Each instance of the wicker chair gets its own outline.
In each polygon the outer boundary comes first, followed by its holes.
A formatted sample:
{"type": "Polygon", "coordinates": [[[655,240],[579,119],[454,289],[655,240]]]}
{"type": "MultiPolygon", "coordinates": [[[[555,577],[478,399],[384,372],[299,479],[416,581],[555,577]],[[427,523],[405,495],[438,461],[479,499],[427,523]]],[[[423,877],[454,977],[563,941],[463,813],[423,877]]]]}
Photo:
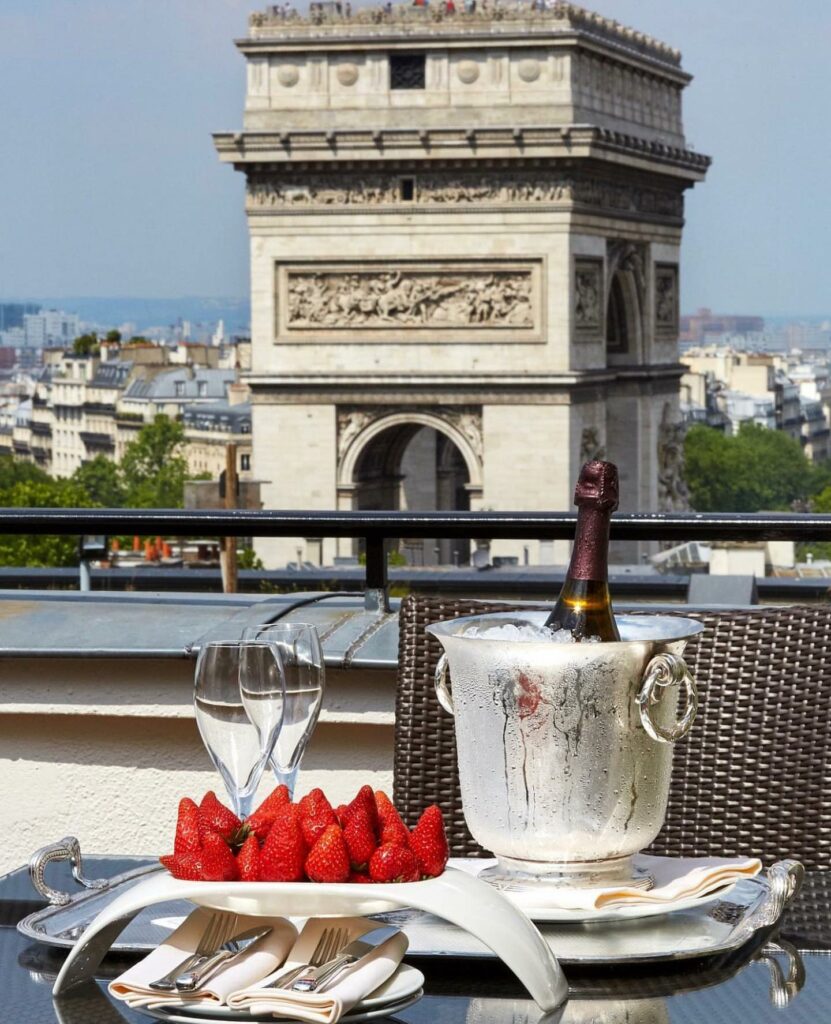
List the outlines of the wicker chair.
{"type": "MultiPolygon", "coordinates": [[[[666,824],[650,851],[677,856],[756,854],[766,862],[788,855],[800,858],[807,868],[831,868],[831,656],[828,638],[831,633],[831,606],[793,606],[689,614],[705,623],[706,631],[688,645],[685,656],[697,681],[701,701],[698,718],[688,738],[677,745],[666,824]]],[[[442,711],[434,694],[433,673],[442,648],[424,629],[428,623],[488,610],[516,607],[464,600],[410,596],[401,605],[395,736],[395,801],[410,826],[425,805],[437,802],[445,812],[452,852],[457,856],[483,853],[469,835],[462,814],[452,717],[442,711]]]]}

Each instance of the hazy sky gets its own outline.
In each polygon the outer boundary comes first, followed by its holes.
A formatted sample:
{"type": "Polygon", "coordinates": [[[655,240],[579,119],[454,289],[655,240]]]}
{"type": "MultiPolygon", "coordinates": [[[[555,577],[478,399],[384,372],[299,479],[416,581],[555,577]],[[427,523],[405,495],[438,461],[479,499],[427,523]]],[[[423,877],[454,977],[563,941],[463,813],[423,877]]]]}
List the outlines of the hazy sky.
{"type": "MultiPolygon", "coordinates": [[[[248,287],[242,176],[216,161],[210,132],[241,127],[245,64],[231,42],[245,33],[247,11],[266,5],[255,0],[0,0],[0,297],[92,295],[113,296],[246,295],[248,287]]],[[[825,0],[733,0],[597,0],[591,7],[682,48],[685,68],[696,76],[684,98],[687,137],[694,147],[715,157],[707,181],[689,194],[682,273],[684,310],[707,304],[723,312],[831,313],[829,181],[831,166],[831,5],[825,0]]]]}

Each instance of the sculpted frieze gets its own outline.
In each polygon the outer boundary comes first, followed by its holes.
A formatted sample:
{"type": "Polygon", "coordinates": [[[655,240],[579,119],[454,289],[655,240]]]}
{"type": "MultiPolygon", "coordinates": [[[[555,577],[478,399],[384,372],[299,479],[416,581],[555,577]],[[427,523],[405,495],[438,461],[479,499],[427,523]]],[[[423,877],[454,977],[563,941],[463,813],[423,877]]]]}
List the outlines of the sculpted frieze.
{"type": "Polygon", "coordinates": [[[378,328],[534,328],[532,297],[533,282],[531,269],[504,269],[465,267],[441,270],[406,267],[394,269],[286,269],[286,305],[284,323],[287,330],[378,328]]]}
{"type": "Polygon", "coordinates": [[[678,280],[678,267],[673,264],[655,264],[655,319],[656,333],[660,336],[673,337],[677,334],[679,319],[678,280]]]}
{"type": "Polygon", "coordinates": [[[595,336],[600,334],[603,321],[603,264],[601,260],[591,259],[577,259],[575,266],[574,324],[578,334],[595,336]]]}
{"type": "Polygon", "coordinates": [[[311,207],[342,206],[378,206],[395,204],[420,205],[476,204],[489,205],[578,203],[606,210],[661,216],[680,217],[683,213],[683,197],[678,193],[591,178],[577,177],[559,172],[435,172],[420,175],[415,179],[412,199],[403,200],[399,179],[395,175],[359,172],[334,174],[318,173],[295,178],[258,174],[249,176],[247,206],[253,212],[311,207]]]}

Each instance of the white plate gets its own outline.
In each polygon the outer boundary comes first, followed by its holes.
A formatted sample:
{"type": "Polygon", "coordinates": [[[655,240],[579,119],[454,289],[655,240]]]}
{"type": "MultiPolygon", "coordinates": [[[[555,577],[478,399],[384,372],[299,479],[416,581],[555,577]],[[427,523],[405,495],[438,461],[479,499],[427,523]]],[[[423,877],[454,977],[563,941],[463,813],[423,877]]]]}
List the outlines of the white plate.
{"type": "MultiPolygon", "coordinates": [[[[145,1013],[158,1020],[170,1022],[170,1024],[213,1024],[217,1021],[273,1024],[277,1021],[290,1018],[278,1018],[268,1013],[251,1013],[247,1010],[232,1010],[227,1007],[200,1007],[189,1008],[180,1007],[138,1008],[138,1012],[145,1013]]],[[[389,1017],[409,1007],[419,1000],[424,993],[420,985],[414,992],[400,999],[383,1001],[380,1005],[368,1005],[369,999],[357,1005],[347,1014],[339,1019],[343,1022],[357,1023],[362,1021],[389,1017]]]]}
{"type": "MultiPolygon", "coordinates": [[[[660,903],[644,903],[633,906],[606,907],[599,909],[566,909],[559,907],[539,905],[539,897],[531,889],[524,891],[498,890],[536,923],[567,923],[621,921],[668,915],[675,912],[703,906],[725,897],[738,884],[734,881],[704,896],[697,896],[674,901],[670,904],[660,903]]],[[[496,859],[451,858],[449,865],[475,876],[487,868],[496,864],[496,859]]]]}

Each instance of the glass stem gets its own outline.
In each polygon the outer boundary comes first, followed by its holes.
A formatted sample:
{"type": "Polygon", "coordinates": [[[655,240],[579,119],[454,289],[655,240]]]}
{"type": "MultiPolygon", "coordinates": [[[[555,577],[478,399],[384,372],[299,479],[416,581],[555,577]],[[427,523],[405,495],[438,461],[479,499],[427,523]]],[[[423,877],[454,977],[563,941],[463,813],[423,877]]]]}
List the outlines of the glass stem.
{"type": "Polygon", "coordinates": [[[270,765],[278,784],[286,785],[289,793],[289,797],[293,800],[299,769],[299,764],[287,772],[282,770],[273,758],[270,765]]]}

